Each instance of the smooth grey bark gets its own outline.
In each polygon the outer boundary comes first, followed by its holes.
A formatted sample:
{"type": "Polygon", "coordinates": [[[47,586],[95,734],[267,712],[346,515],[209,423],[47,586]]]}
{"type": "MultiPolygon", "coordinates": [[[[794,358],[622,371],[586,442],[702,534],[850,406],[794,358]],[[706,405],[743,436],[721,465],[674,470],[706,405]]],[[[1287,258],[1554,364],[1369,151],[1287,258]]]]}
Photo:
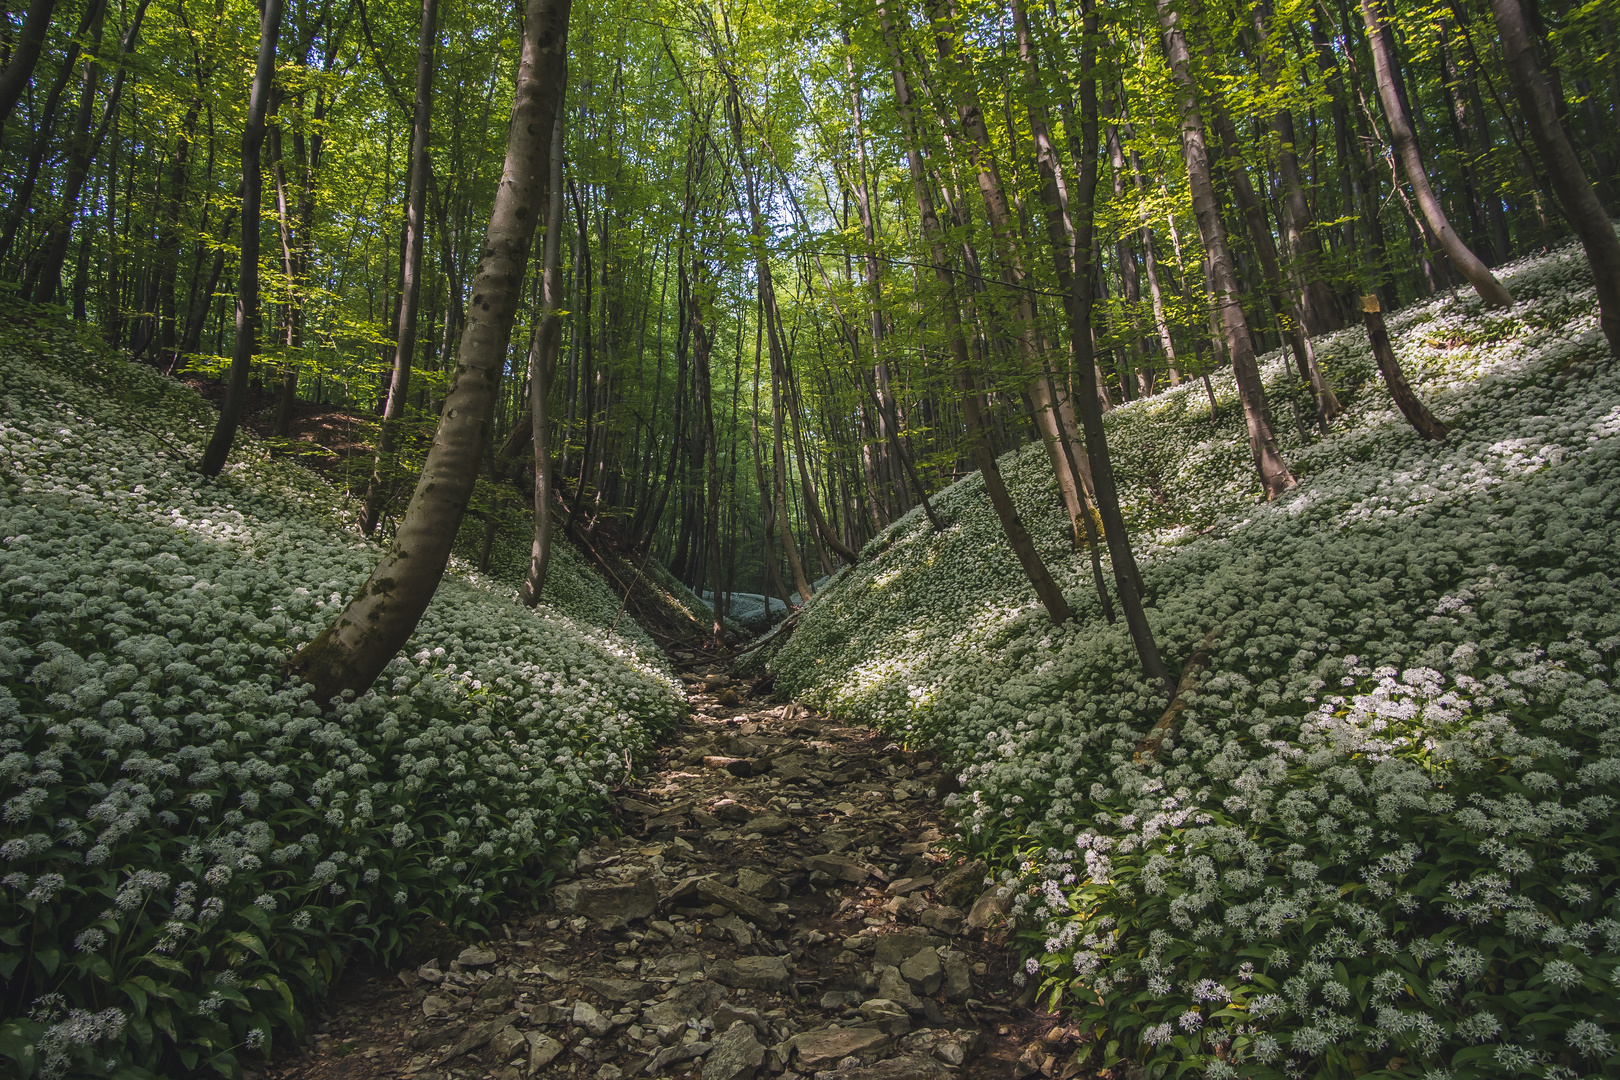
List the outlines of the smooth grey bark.
{"type": "Polygon", "coordinates": [[[1061,495],[1072,520],[1085,512],[1085,498],[1092,488],[1088,462],[1081,453],[1073,463],[1064,455],[1059,427],[1078,435],[1072,404],[1051,400],[1038,336],[1038,320],[1027,270],[1020,249],[1019,230],[978,96],[969,88],[974,84],[956,40],[954,0],[928,0],[936,54],[949,73],[955,76],[954,108],[985,210],[1004,285],[1010,293],[1007,303],[1012,315],[1013,339],[1039,434],[1051,462],[1061,495]]]}
{"type": "Polygon", "coordinates": [[[534,528],[529,566],[520,596],[526,605],[533,607],[542,596],[548,572],[551,548],[553,484],[550,455],[548,399],[560,352],[563,294],[560,266],[560,253],[564,211],[562,196],[563,158],[566,110],[560,101],[556,112],[550,160],[550,192],[542,259],[541,316],[531,341],[528,360],[530,392],[529,418],[534,456],[534,528]]]}
{"type": "Polygon", "coordinates": [[[1221,140],[1228,165],[1227,175],[1261,267],[1261,273],[1267,297],[1279,329],[1289,344],[1300,378],[1311,387],[1320,429],[1326,434],[1329,421],[1342,410],[1336,396],[1317,365],[1313,348],[1305,331],[1305,319],[1298,300],[1285,294],[1283,276],[1270,228],[1261,202],[1250,181],[1243,161],[1237,134],[1222,104],[1215,100],[1212,119],[1221,140]]]}
{"type": "Polygon", "coordinates": [[[313,686],[316,701],[325,703],[342,691],[364,692],[410,637],[442,578],[478,474],[533,241],[542,208],[548,203],[549,155],[556,110],[562,98],[571,0],[527,0],[505,160],[476,270],[455,368],[432,446],[392,546],[367,581],[329,627],[293,657],[290,669],[313,686]]]}
{"type": "Polygon", "coordinates": [[[1434,417],[1412,390],[1398,361],[1389,338],[1377,294],[1362,296],[1362,309],[1365,328],[1380,372],[1396,404],[1412,426],[1424,438],[1431,441],[1444,441],[1449,432],[1447,426],[1434,417]]]}
{"type": "Polygon", "coordinates": [[[925,241],[929,244],[935,279],[941,289],[944,327],[952,352],[964,424],[968,431],[973,459],[981,474],[985,489],[1008,542],[1052,622],[1059,625],[1073,617],[1071,611],[1019,517],[997,465],[976,386],[962,321],[955,273],[950,266],[945,237],[934,204],[921,152],[921,134],[918,129],[895,27],[885,3],[877,8],[889,51],[895,89],[895,102],[906,133],[908,162],[925,241]]]}
{"type": "Polygon", "coordinates": [[[422,0],[406,217],[405,248],[402,263],[401,288],[397,315],[396,346],[375,463],[364,500],[362,531],[368,536],[375,530],[389,488],[388,477],[398,445],[402,415],[406,404],[417,337],[417,314],[420,301],[428,174],[430,170],[429,145],[431,134],[433,64],[438,0],[422,0]]]}
{"type": "MultiPolygon", "coordinates": [[[[1322,251],[1300,170],[1293,112],[1285,105],[1273,111],[1269,124],[1278,140],[1278,171],[1282,184],[1283,224],[1293,269],[1299,276],[1298,308],[1307,333],[1314,335],[1343,328],[1344,321],[1336,298],[1324,278],[1321,266],[1322,251]]],[[[1261,0],[1251,11],[1257,43],[1256,51],[1261,71],[1273,91],[1279,90],[1277,69],[1270,55],[1271,42],[1267,23],[1272,14],[1269,0],[1261,0]]]]}
{"type": "MultiPolygon", "coordinates": [[[[1065,184],[1058,153],[1051,137],[1045,108],[1035,104],[1045,92],[1038,58],[1022,0],[1012,0],[1012,10],[1020,57],[1024,68],[1030,120],[1042,182],[1041,193],[1068,325],[1072,363],[1082,381],[1097,367],[1090,330],[1095,264],[1091,256],[1097,174],[1098,112],[1094,43],[1096,17],[1085,3],[1079,70],[1081,160],[1076,185],[1071,189],[1065,184]]],[[[1144,612],[1140,575],[1121,513],[1100,401],[1089,392],[1075,395],[1091,471],[1097,511],[1108,548],[1116,591],[1144,672],[1171,692],[1175,690],[1144,612]]],[[[1088,520],[1086,533],[1090,548],[1096,552],[1096,538],[1088,520]]],[[[1094,565],[1094,577],[1101,593],[1100,569],[1094,565]]]]}
{"type": "Polygon", "coordinates": [[[1552,89],[1539,66],[1519,0],[1492,0],[1492,8],[1515,94],[1528,127],[1547,168],[1549,179],[1570,223],[1582,243],[1591,267],[1600,310],[1600,323],[1613,355],[1620,358],[1620,243],[1613,224],[1591,184],[1558,115],[1552,89]]]}
{"type": "Polygon", "coordinates": [[[1391,139],[1422,216],[1432,231],[1438,245],[1454,268],[1471,284],[1488,308],[1512,307],[1513,298],[1478,257],[1467,246],[1451,225],[1428,179],[1409,111],[1395,74],[1393,35],[1382,19],[1377,0],[1360,0],[1369,43],[1378,95],[1390,128],[1391,139]]]}
{"type": "Polygon", "coordinates": [[[203,455],[199,471],[210,477],[218,475],[229,455],[242,414],[257,341],[259,288],[260,213],[264,186],[260,156],[266,134],[266,115],[273,86],[276,52],[282,22],[283,0],[265,0],[261,16],[260,41],[241,146],[241,243],[233,352],[219,418],[203,455]]]}
{"type": "Polygon", "coordinates": [[[34,134],[26,167],[21,182],[14,182],[12,204],[0,243],[0,261],[4,260],[10,252],[23,220],[32,208],[33,195],[45,157],[53,145],[53,135],[61,98],[70,81],[82,49],[82,41],[94,31],[93,51],[99,45],[100,25],[106,6],[106,0],[91,0],[86,5],[60,64],[57,76],[39,108],[40,126],[34,134]]]}
{"type": "Polygon", "coordinates": [[[118,110],[128,71],[127,62],[134,51],[150,0],[140,0],[131,14],[121,42],[112,87],[95,130],[91,133],[88,123],[99,82],[100,64],[90,63],[86,72],[75,141],[70,152],[58,208],[42,244],[43,252],[38,266],[30,271],[34,281],[33,302],[41,304],[54,303],[61,284],[61,272],[71,245],[72,234],[84,186],[118,110]]]}
{"type": "Polygon", "coordinates": [[[1298,484],[1279,452],[1247,322],[1241,306],[1240,292],[1213,182],[1210,161],[1187,42],[1172,0],[1157,0],[1164,47],[1175,85],[1179,88],[1180,134],[1195,214],[1208,258],[1211,292],[1226,347],[1229,353],[1248,430],[1251,451],[1266,497],[1272,500],[1298,484]]]}
{"type": "Polygon", "coordinates": [[[21,31],[15,42],[10,62],[0,74],[0,128],[4,125],[29,84],[41,53],[48,28],[57,0],[32,0],[25,15],[21,31]]]}

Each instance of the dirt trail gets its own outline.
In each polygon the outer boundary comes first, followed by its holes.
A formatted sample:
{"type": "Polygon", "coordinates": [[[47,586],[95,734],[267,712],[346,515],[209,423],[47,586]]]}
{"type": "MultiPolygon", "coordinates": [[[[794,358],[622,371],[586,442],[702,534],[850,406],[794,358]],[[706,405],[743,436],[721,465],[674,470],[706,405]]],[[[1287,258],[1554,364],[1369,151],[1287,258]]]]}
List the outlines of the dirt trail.
{"type": "Polygon", "coordinates": [[[933,792],[941,776],[931,758],[906,753],[869,729],[844,727],[799,705],[751,704],[724,675],[687,677],[692,714],[636,789],[618,795],[622,834],[580,853],[576,878],[560,884],[541,912],[498,927],[495,939],[408,970],[354,975],[338,990],[302,1052],[282,1058],[268,1073],[280,1080],[568,1077],[595,1080],[701,1076],[702,1080],[944,1080],[949,1076],[1025,1080],[1042,1071],[1061,1080],[1080,1070],[1061,1064],[1075,1035],[1017,1004],[1008,956],[999,946],[997,900],[986,891],[984,866],[953,864],[939,844],[946,822],[933,792]]]}

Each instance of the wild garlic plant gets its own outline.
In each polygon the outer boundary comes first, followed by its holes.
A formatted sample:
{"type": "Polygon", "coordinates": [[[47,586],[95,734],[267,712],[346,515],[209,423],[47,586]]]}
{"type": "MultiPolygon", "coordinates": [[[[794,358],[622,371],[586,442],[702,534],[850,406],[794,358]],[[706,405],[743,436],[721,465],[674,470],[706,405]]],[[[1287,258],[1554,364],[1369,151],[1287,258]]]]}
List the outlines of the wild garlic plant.
{"type": "Polygon", "coordinates": [[[342,526],[337,494],[302,469],[268,460],[250,438],[237,453],[258,458],[209,484],[187,469],[204,431],[195,395],[49,325],[12,328],[0,342],[0,966],[7,987],[0,1053],[25,1073],[141,1076],[205,1068],[230,1073],[244,1056],[264,1053],[276,1028],[298,1029],[300,1007],[325,989],[351,953],[390,958],[431,918],[474,936],[500,906],[532,895],[598,820],[610,788],[676,719],[684,697],[662,658],[641,633],[609,632],[618,601],[562,542],[551,572],[557,591],[537,613],[518,605],[511,585],[457,571],[446,578],[410,644],[369,693],[325,708],[283,675],[291,651],[321,630],[375,563],[375,548],[342,526]]]}
{"type": "MultiPolygon", "coordinates": [[[[1103,622],[1084,553],[1073,553],[1043,451],[1031,446],[1002,461],[1014,499],[1077,614],[1053,628],[1004,545],[976,475],[935,498],[950,527],[937,535],[914,513],[868,545],[864,560],[818,597],[771,661],[782,686],[821,706],[939,749],[957,772],[961,847],[988,860],[1013,902],[1030,977],[1047,998],[1075,1010],[1095,1036],[1096,1064],[1134,1056],[1154,1075],[1400,1075],[1432,1077],[1614,1075],[1620,1019],[1620,832],[1620,698],[1610,686],[1620,640],[1620,376],[1599,335],[1585,259],[1569,248],[1511,266],[1504,277],[1520,302],[1504,313],[1452,294],[1392,314],[1389,323],[1409,379],[1453,433],[1443,445],[1420,442],[1389,401],[1359,328],[1317,340],[1318,357],[1349,409],[1328,439],[1286,447],[1302,485],[1277,503],[1260,504],[1229,376],[1215,380],[1223,415],[1212,422],[1201,385],[1117,408],[1107,420],[1161,649],[1177,665],[1211,635],[1215,650],[1176,731],[1151,753],[1143,741],[1167,702],[1141,674],[1124,626],[1103,622]]],[[[1264,366],[1279,411],[1288,360],[1273,353],[1264,366]]]]}

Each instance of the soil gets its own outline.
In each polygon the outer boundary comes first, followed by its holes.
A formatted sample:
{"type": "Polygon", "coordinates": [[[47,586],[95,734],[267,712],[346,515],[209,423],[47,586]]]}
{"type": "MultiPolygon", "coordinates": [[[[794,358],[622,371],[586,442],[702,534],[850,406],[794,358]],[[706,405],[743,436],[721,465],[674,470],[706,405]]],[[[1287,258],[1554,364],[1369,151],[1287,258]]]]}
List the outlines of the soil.
{"type": "Polygon", "coordinates": [[[845,726],[796,704],[779,705],[747,697],[749,688],[710,668],[707,676],[687,674],[691,716],[616,805],[616,833],[579,854],[574,877],[495,929],[488,943],[427,936],[400,970],[353,970],[338,987],[302,1047],[281,1056],[267,1071],[275,1080],[472,1080],[629,1080],[642,1077],[701,1077],[706,1080],[920,1080],[1026,1080],[1109,1075],[1086,1069],[1084,1036],[1030,1005],[1004,946],[1006,900],[986,885],[983,864],[967,864],[941,843],[949,825],[935,794],[942,783],[938,764],[867,729],[845,726]]]}

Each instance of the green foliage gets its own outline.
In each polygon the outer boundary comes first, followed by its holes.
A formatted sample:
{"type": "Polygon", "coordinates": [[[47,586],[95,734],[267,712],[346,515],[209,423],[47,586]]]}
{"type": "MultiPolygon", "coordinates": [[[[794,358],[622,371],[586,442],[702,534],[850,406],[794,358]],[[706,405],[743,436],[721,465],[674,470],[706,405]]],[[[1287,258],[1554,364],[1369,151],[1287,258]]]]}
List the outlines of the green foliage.
{"type": "Polygon", "coordinates": [[[339,498],[298,466],[274,463],[248,438],[222,480],[202,484],[187,471],[207,430],[200,400],[149,371],[119,360],[15,308],[0,348],[5,475],[0,480],[0,727],[0,968],[6,984],[0,1051],[21,1075],[157,1075],[210,1070],[231,1076],[267,1051],[275,1032],[298,1037],[304,1010],[355,956],[390,962],[431,919],[475,940],[503,906],[533,898],[582,836],[599,827],[609,785],[675,719],[679,687],[645,639],[606,632],[610,592],[565,554],[552,569],[562,596],[538,615],[511,602],[510,591],[453,576],[443,584],[409,645],[371,692],[324,709],[283,676],[290,652],[325,626],[375,562],[376,550],[338,527],[339,498]]]}

